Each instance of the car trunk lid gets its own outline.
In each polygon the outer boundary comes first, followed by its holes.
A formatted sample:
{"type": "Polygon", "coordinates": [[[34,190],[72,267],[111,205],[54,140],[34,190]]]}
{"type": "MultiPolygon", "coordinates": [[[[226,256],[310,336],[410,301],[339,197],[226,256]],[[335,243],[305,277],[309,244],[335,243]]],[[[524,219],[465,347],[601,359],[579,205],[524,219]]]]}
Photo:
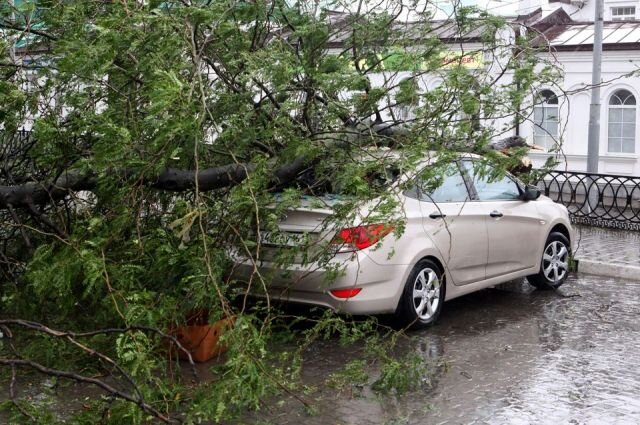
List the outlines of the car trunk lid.
{"type": "Polygon", "coordinates": [[[311,262],[327,251],[327,244],[336,232],[335,225],[330,221],[334,212],[333,207],[341,200],[333,196],[325,196],[323,197],[304,197],[297,207],[285,210],[280,217],[277,231],[261,229],[258,238],[260,245],[258,259],[262,261],[282,261],[286,258],[296,264],[311,262]]]}

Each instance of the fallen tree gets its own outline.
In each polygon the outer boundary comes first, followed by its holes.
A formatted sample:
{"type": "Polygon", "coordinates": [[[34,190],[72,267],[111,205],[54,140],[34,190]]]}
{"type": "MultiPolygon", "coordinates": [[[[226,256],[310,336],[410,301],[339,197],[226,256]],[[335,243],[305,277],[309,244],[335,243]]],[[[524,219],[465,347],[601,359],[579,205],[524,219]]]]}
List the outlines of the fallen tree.
{"type": "MultiPolygon", "coordinates": [[[[121,176],[122,180],[148,186],[163,191],[180,192],[190,190],[209,191],[234,186],[246,179],[255,168],[253,164],[233,164],[199,170],[186,170],[167,168],[156,177],[143,177],[131,170],[114,170],[110,173],[121,176]]],[[[32,183],[10,186],[0,186],[0,208],[31,208],[35,205],[42,205],[62,199],[74,191],[91,191],[97,187],[97,177],[95,173],[70,170],[62,173],[53,181],[32,183]]],[[[301,172],[313,166],[318,160],[311,161],[301,156],[278,168],[273,173],[272,184],[277,187],[293,182],[301,172]]],[[[521,138],[511,137],[490,143],[489,147],[507,156],[513,154],[512,148],[540,148],[527,145],[521,138]]],[[[531,170],[531,162],[523,159],[521,164],[513,168],[512,172],[525,172],[531,170]]],[[[381,133],[394,137],[394,133],[385,128],[381,133]]],[[[405,135],[406,127],[401,127],[399,133],[405,135]]]]}
{"type": "MultiPolygon", "coordinates": [[[[7,337],[0,340],[0,376],[12,386],[10,414],[27,422],[43,420],[47,413],[19,395],[17,380],[31,379],[26,370],[98,386],[111,395],[91,400],[81,415],[86,423],[223,422],[260,407],[272,395],[285,393],[307,406],[299,380],[303,357],[313,341],[339,335],[342,342],[369,341],[357,365],[380,367],[402,376],[383,380],[390,389],[408,388],[415,367],[398,367],[392,348],[395,338],[381,339],[374,321],[360,322],[328,313],[297,329],[290,324],[304,319],[283,315],[268,302],[255,306],[229,277],[233,264],[230,252],[241,253],[257,265],[248,285],[265,291],[271,280],[257,267],[265,254],[257,236],[261,230],[277,231],[279,218],[313,192],[336,188],[342,196],[332,220],[349,223],[360,203],[380,199],[376,220],[398,220],[398,199],[370,179],[390,167],[409,171],[430,151],[445,158],[462,149],[488,153],[504,168],[488,143],[531,115],[528,93],[540,82],[552,84],[556,72],[522,41],[516,50],[506,46],[500,35],[511,30],[505,21],[469,7],[456,9],[455,20],[431,22],[423,9],[391,0],[385,6],[364,1],[339,13],[320,9],[317,2],[211,2],[54,2],[41,9],[29,1],[0,8],[3,37],[0,46],[0,128],[8,135],[30,121],[34,132],[25,141],[4,139],[0,147],[0,325],[7,337]],[[235,325],[228,335],[229,353],[208,382],[195,382],[176,371],[181,366],[164,355],[167,329],[180,325],[192,311],[207,312],[211,321],[234,315],[235,325]],[[493,59],[477,70],[464,65],[470,54],[493,59]],[[279,341],[290,341],[289,350],[272,349],[279,341]],[[473,52],[457,48],[473,42],[473,52]],[[387,148],[399,149],[403,155],[393,156],[387,148]],[[89,190],[93,196],[72,196],[89,190]]],[[[302,258],[311,263],[322,247],[311,241],[273,258],[284,266],[302,258]]]]}
{"type": "MultiPolygon", "coordinates": [[[[196,189],[203,191],[209,191],[232,186],[241,183],[251,172],[255,167],[250,164],[235,164],[212,168],[208,168],[200,170],[184,170],[169,168],[165,170],[156,177],[141,177],[131,170],[114,170],[112,174],[118,175],[125,181],[130,181],[164,191],[178,192],[196,189]]],[[[53,181],[43,182],[33,182],[12,186],[0,186],[0,208],[7,208],[11,206],[17,208],[28,208],[34,205],[42,205],[62,199],[67,196],[73,191],[93,191],[96,187],[98,179],[95,173],[72,170],[64,172],[53,181]]],[[[273,182],[276,185],[284,184],[295,179],[296,175],[305,169],[308,165],[304,157],[300,157],[274,171],[273,182]]]]}

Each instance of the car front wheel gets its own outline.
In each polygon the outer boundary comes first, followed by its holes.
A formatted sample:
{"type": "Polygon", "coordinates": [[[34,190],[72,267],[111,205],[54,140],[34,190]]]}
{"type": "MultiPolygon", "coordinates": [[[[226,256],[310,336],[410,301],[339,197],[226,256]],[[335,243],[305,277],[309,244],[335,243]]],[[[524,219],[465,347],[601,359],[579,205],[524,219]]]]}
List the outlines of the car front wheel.
{"type": "Polygon", "coordinates": [[[566,281],[569,271],[569,262],[571,254],[569,241],[563,234],[556,232],[552,232],[547,239],[540,264],[540,268],[539,273],[526,277],[530,284],[539,289],[554,289],[559,287],[566,281]]]}
{"type": "Polygon", "coordinates": [[[445,296],[445,285],[442,278],[442,272],[436,264],[426,258],[418,262],[413,268],[406,282],[398,307],[396,314],[399,324],[417,329],[425,327],[435,322],[441,311],[445,296]]]}

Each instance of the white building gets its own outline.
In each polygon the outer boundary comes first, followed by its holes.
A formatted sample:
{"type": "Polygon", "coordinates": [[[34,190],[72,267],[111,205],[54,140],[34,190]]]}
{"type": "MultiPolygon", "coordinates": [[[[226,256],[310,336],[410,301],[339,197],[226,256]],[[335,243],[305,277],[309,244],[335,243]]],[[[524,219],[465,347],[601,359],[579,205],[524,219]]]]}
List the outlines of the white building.
{"type": "MultiPolygon", "coordinates": [[[[519,0],[518,16],[509,17],[511,31],[498,35],[506,44],[514,47],[515,34],[527,32],[537,45],[544,48],[543,59],[552,62],[563,71],[562,78],[552,86],[538,88],[533,114],[527,117],[503,136],[516,135],[522,136],[530,143],[544,147],[546,152],[532,151],[530,156],[536,167],[542,166],[550,156],[558,161],[557,170],[586,171],[589,111],[591,99],[592,54],[594,34],[594,0],[519,0]]],[[[636,20],[636,4],[640,4],[640,0],[606,0],[602,64],[599,167],[599,173],[640,176],[640,64],[640,19],[636,20]]],[[[463,45],[465,51],[482,50],[482,45],[473,33],[461,37],[450,37],[445,26],[440,37],[454,54],[463,45]]],[[[437,75],[421,75],[417,81],[422,90],[431,90],[443,80],[437,75]]],[[[474,63],[487,75],[498,74],[499,68],[488,57],[474,63]]],[[[499,129],[513,126],[513,118],[482,123],[499,129]]],[[[373,85],[384,85],[390,75],[369,74],[373,85]]],[[[397,119],[411,118],[411,110],[398,108],[394,111],[397,119]]],[[[411,72],[398,72],[393,75],[398,81],[411,76],[411,72]]],[[[504,81],[510,80],[510,75],[504,75],[504,81]]]]}
{"type": "MultiPolygon", "coordinates": [[[[553,86],[539,87],[533,113],[504,136],[517,135],[524,137],[530,143],[544,147],[546,152],[532,151],[530,156],[536,167],[542,166],[550,156],[558,162],[557,170],[586,171],[594,30],[593,20],[595,0],[520,0],[517,16],[510,17],[512,33],[499,35],[506,43],[512,43],[516,34],[528,32],[538,46],[545,47],[542,57],[562,69],[563,77],[553,86]]],[[[598,173],[640,176],[640,25],[639,0],[605,0],[602,66],[599,166],[598,173]]],[[[443,40],[455,52],[462,44],[467,51],[483,48],[471,35],[467,39],[443,40]]],[[[436,75],[420,76],[420,86],[426,91],[438,85],[440,77],[436,75]]],[[[495,74],[494,64],[486,60],[479,64],[487,74],[495,74]]],[[[497,127],[511,126],[512,122],[508,120],[483,123],[497,127]]],[[[374,84],[381,84],[386,77],[370,75],[374,84]]],[[[411,73],[398,73],[398,78],[408,77],[411,73]]]]}
{"type": "MultiPolygon", "coordinates": [[[[535,108],[533,120],[522,124],[519,133],[531,142],[550,148],[558,141],[561,147],[559,153],[531,153],[535,165],[540,165],[551,155],[556,155],[560,162],[558,169],[574,171],[586,171],[590,92],[594,30],[594,0],[564,0],[560,2],[545,0],[521,0],[519,12],[529,12],[516,19],[539,33],[539,44],[548,43],[550,51],[544,56],[555,61],[565,74],[557,87],[541,87],[539,92],[542,102],[535,108]]],[[[599,166],[599,173],[640,176],[640,128],[637,124],[640,111],[640,20],[636,20],[636,7],[639,1],[607,1],[605,6],[603,39],[599,166]]]]}

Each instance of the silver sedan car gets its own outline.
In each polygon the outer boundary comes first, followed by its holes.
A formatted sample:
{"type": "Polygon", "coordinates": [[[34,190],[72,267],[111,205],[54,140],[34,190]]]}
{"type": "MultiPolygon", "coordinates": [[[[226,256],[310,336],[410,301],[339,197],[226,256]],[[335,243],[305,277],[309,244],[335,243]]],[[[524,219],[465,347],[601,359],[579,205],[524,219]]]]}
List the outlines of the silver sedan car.
{"type": "Polygon", "coordinates": [[[283,301],[317,305],[352,314],[394,314],[400,324],[417,328],[429,325],[437,319],[445,301],[517,278],[526,277],[537,288],[558,288],[567,278],[574,234],[566,208],[541,195],[536,188],[524,185],[510,175],[494,180],[484,177],[487,173],[477,172],[476,157],[465,156],[450,164],[441,185],[434,190],[423,189],[418,181],[400,194],[405,224],[404,231],[398,236],[391,225],[380,223],[328,229],[322,225],[332,213],[330,206],[317,207],[311,204],[288,211],[279,224],[280,233],[287,237],[274,240],[267,231],[262,234],[263,254],[261,261],[237,261],[234,277],[242,282],[252,280],[257,272],[269,275],[268,295],[283,301]],[[293,264],[280,269],[271,261],[280,249],[291,248],[302,237],[329,240],[335,249],[329,265],[338,265],[342,271],[327,284],[327,266],[318,264],[293,264]]]}

